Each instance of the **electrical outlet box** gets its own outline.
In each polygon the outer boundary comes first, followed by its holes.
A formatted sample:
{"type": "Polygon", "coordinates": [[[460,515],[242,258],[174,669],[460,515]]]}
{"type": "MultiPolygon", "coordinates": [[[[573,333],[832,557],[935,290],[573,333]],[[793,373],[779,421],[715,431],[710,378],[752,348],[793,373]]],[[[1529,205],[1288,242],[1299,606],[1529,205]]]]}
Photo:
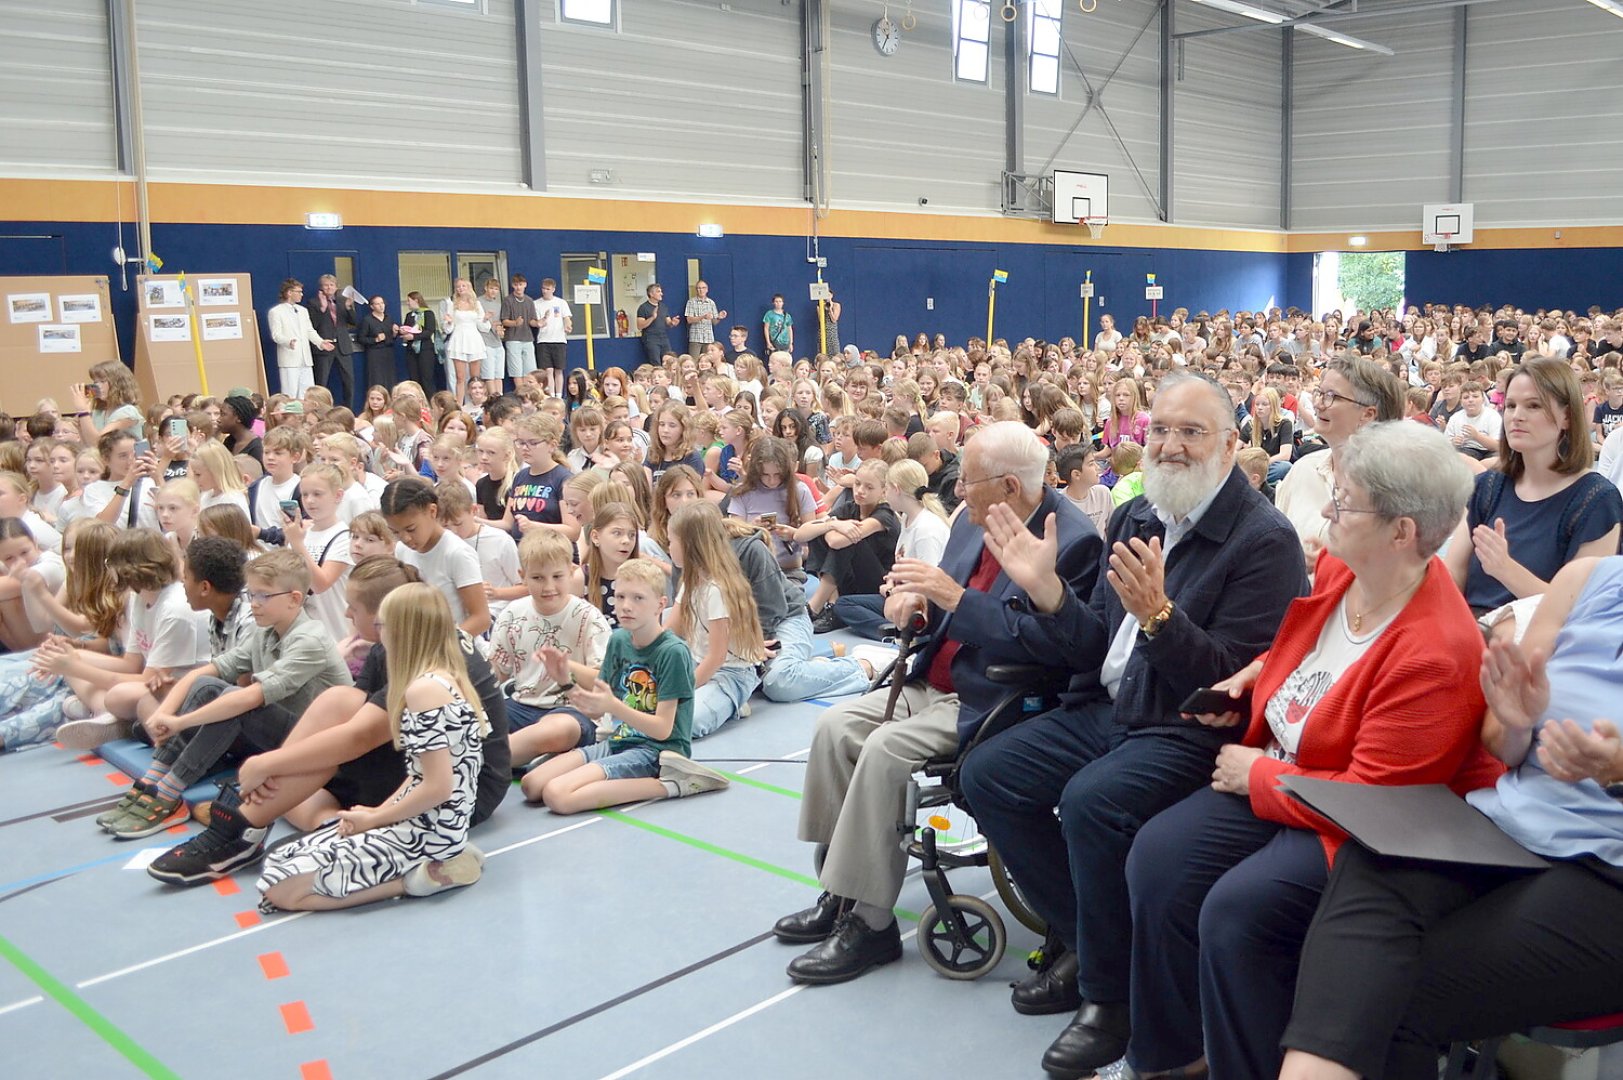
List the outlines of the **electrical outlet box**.
{"type": "Polygon", "coordinates": [[[933,297],[926,299],[926,311],[934,311],[934,302],[933,297]]]}

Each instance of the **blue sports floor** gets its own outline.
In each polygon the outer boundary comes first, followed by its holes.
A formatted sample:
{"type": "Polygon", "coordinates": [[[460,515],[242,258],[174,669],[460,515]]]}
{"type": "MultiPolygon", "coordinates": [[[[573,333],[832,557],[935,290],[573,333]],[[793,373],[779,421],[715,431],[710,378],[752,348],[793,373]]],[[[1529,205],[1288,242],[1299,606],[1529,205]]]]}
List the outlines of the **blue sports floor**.
{"type": "MultiPolygon", "coordinates": [[[[130,864],[147,848],[170,846],[176,835],[120,844],[99,831],[91,819],[120,794],[126,781],[97,757],[48,748],[0,758],[0,1078],[168,1077],[300,1080],[473,1076],[579,1080],[631,1077],[1040,1077],[1039,1057],[1066,1018],[1017,1016],[1008,1005],[1008,985],[1037,939],[1009,917],[1010,948],[1000,967],[977,983],[948,980],[925,966],[910,932],[929,901],[915,873],[900,896],[906,957],[847,985],[801,989],[786,978],[783,967],[804,947],[779,945],[768,933],[774,920],[816,898],[809,846],[794,839],[798,802],[817,704],[774,705],[757,696],[752,714],[694,747],[696,757],[737,777],[726,792],[565,819],[524,803],[517,789],[473,838],[489,857],[482,882],[449,894],[333,913],[257,916],[253,873],[186,891],[163,886],[130,864]]],[[[992,897],[991,878],[982,869],[952,875],[955,890],[992,897]]]]}

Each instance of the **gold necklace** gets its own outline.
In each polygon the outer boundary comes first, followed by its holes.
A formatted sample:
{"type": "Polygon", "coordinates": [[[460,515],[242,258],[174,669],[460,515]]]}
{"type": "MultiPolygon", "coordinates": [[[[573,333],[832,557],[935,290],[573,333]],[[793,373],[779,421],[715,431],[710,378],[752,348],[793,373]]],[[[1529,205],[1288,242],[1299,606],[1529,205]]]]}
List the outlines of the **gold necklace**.
{"type": "Polygon", "coordinates": [[[1364,617],[1380,609],[1393,600],[1407,592],[1417,589],[1424,580],[1427,572],[1423,571],[1419,578],[1413,583],[1391,594],[1379,603],[1365,608],[1361,611],[1352,611],[1352,631],[1356,634],[1361,632],[1362,621],[1364,617]]]}

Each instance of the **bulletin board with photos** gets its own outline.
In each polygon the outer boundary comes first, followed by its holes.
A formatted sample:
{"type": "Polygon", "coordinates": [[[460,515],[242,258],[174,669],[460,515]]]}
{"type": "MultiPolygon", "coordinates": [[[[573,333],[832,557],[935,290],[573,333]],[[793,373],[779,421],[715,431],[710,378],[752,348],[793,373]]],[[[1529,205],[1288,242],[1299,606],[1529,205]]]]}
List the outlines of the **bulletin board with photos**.
{"type": "Polygon", "coordinates": [[[142,275],[137,279],[138,303],[135,373],[144,401],[156,401],[174,394],[199,393],[203,389],[198,370],[196,347],[200,342],[210,395],[220,397],[233,387],[245,387],[267,393],[261,342],[252,295],[250,274],[187,274],[186,282],[192,297],[189,305],[178,275],[142,275]]]}
{"type": "Polygon", "coordinates": [[[0,408],[16,417],[31,415],[42,398],[53,398],[61,410],[71,409],[69,387],[85,381],[89,367],[103,361],[120,358],[110,301],[109,279],[104,276],[33,276],[0,278],[0,296],[4,297],[5,310],[0,316],[0,408]]]}

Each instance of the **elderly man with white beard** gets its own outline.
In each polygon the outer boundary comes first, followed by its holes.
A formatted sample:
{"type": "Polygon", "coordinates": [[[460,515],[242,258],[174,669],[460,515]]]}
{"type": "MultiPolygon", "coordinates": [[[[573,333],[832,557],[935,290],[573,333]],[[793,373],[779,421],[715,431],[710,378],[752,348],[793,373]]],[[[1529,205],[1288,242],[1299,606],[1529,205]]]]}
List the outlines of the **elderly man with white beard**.
{"type": "Polygon", "coordinates": [[[989,516],[988,538],[1010,579],[1026,592],[1034,609],[1057,622],[1057,638],[1076,643],[1067,660],[1077,672],[1059,708],[1003,732],[969,753],[960,784],[974,815],[1026,898],[1051,927],[1039,971],[1014,987],[1013,1006],[1022,1014],[1076,1013],[1043,1057],[1043,1067],[1056,1078],[1085,1077],[1123,1057],[1130,1033],[1127,993],[1133,932],[1124,865],[1139,827],[1210,781],[1219,747],[1236,737],[1234,729],[1212,729],[1179,712],[1191,692],[1213,685],[1267,649],[1291,601],[1309,590],[1298,542],[1289,521],[1252,488],[1234,464],[1239,439],[1228,393],[1204,377],[1181,375],[1162,380],[1153,402],[1144,463],[1144,494],[1115,511],[1106,536],[1105,563],[1090,597],[1066,590],[1053,570],[1052,544],[996,514],[989,516]]]}

